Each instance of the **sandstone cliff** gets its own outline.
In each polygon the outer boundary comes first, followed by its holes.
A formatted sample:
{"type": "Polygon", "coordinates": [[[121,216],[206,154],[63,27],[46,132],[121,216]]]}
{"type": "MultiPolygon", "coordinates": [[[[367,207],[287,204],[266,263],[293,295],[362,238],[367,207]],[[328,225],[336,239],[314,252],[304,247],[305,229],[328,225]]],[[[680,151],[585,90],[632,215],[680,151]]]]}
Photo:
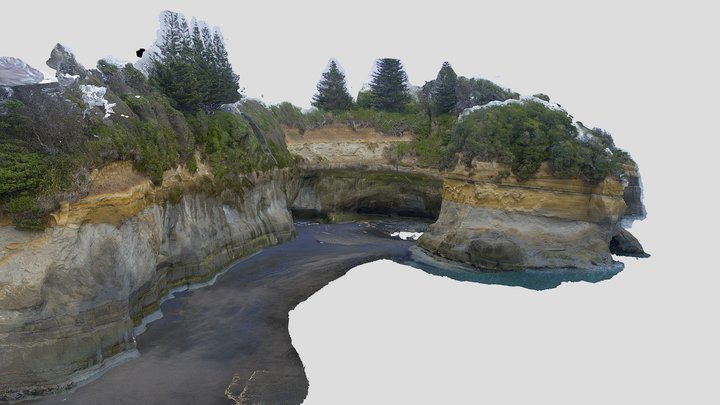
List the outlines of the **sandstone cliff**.
{"type": "Polygon", "coordinates": [[[192,175],[182,168],[166,172],[162,187],[154,187],[146,177],[134,172],[129,164],[119,163],[93,173],[91,194],[75,203],[65,205],[53,214],[54,226],[35,234],[19,232],[7,226],[0,229],[0,400],[19,400],[71,387],[91,371],[99,368],[119,354],[134,349],[134,328],[144,316],[156,310],[162,297],[173,287],[192,282],[207,280],[231,262],[260,248],[288,240],[295,234],[284,190],[288,180],[288,171],[278,169],[246,177],[246,186],[236,191],[226,189],[217,194],[207,187],[211,179],[206,167],[200,164],[197,173],[192,175]]]}
{"type": "Polygon", "coordinates": [[[392,158],[395,145],[412,140],[411,136],[388,136],[369,128],[353,129],[347,126],[333,126],[310,130],[301,135],[288,130],[287,149],[301,158],[301,173],[296,179],[297,196],[291,204],[296,215],[311,214],[332,219],[346,218],[348,213],[377,213],[432,217],[438,220],[419,240],[418,245],[430,253],[487,270],[518,270],[528,268],[551,268],[566,267],[585,268],[614,266],[612,255],[647,256],[638,241],[622,228],[624,222],[642,218],[644,214],[639,172],[635,165],[625,165],[625,183],[610,177],[595,186],[578,179],[559,179],[554,177],[546,164],[531,180],[520,182],[510,175],[510,166],[492,162],[473,161],[470,168],[461,164],[447,172],[419,168],[410,160],[400,161],[392,158]]]}
{"type": "Polygon", "coordinates": [[[377,213],[439,218],[417,242],[425,251],[483,269],[504,270],[531,268],[612,266],[611,246],[615,254],[645,255],[636,239],[621,228],[621,221],[644,216],[639,177],[636,167],[626,167],[627,185],[610,178],[594,186],[577,179],[561,180],[552,177],[545,166],[534,179],[520,183],[506,175],[509,168],[501,164],[475,161],[469,170],[462,165],[449,172],[418,168],[412,162],[393,159],[394,146],[411,138],[384,135],[373,130],[338,126],[307,131],[302,135],[288,131],[287,147],[299,159],[296,170],[280,169],[244,176],[240,185],[216,185],[208,167],[200,161],[194,174],[181,167],[165,172],[161,186],[155,186],[146,176],[134,171],[129,163],[113,163],[91,173],[89,194],[77,201],[63,204],[52,216],[52,226],[41,233],[18,232],[5,223],[0,230],[0,400],[18,400],[70,388],[87,375],[134,349],[134,332],[143,317],[155,311],[171,287],[207,280],[234,260],[263,247],[289,240],[294,233],[290,211],[340,220],[356,214],[377,213]]]}
{"type": "Polygon", "coordinates": [[[413,138],[409,135],[401,136],[385,135],[371,128],[361,128],[354,130],[350,127],[342,125],[335,125],[317,129],[309,130],[302,134],[288,130],[287,143],[290,152],[301,158],[300,173],[296,180],[297,194],[292,204],[293,211],[298,215],[311,215],[335,219],[345,218],[350,214],[384,214],[436,218],[440,212],[442,177],[438,171],[397,164],[393,164],[391,159],[395,145],[408,142],[413,138]]]}
{"type": "Polygon", "coordinates": [[[620,220],[628,214],[628,195],[636,211],[642,207],[642,202],[631,193],[627,193],[627,187],[610,177],[596,185],[590,185],[578,179],[555,179],[544,165],[535,178],[524,182],[519,182],[507,175],[510,168],[498,163],[473,161],[472,168],[459,167],[446,174],[443,187],[443,204],[438,220],[418,241],[418,245],[431,253],[483,269],[500,270],[517,270],[527,268],[555,268],[562,267],[591,268],[597,266],[610,266],[614,263],[609,247],[612,238],[620,233],[620,220]]]}

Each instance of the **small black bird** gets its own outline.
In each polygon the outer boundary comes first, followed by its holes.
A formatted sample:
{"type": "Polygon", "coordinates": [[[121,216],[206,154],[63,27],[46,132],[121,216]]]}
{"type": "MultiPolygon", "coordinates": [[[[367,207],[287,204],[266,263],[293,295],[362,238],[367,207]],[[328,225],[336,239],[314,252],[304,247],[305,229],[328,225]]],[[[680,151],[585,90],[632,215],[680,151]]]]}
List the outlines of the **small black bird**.
{"type": "Polygon", "coordinates": [[[145,51],[145,49],[143,48],[141,48],[136,51],[137,58],[141,58],[143,54],[145,51]]]}

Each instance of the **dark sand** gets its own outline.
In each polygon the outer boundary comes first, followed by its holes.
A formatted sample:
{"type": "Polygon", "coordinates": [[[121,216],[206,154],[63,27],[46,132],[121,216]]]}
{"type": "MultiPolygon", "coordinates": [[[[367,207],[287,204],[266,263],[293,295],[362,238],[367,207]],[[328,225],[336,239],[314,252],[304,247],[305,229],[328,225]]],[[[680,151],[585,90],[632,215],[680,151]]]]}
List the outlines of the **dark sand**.
{"type": "Polygon", "coordinates": [[[146,332],[136,338],[140,356],[114,367],[95,380],[70,393],[57,394],[32,403],[41,404],[232,404],[235,397],[239,403],[268,404],[300,404],[306,396],[308,384],[300,358],[291,344],[288,328],[288,312],[321,288],[359,264],[383,258],[406,259],[414,242],[387,238],[388,230],[405,230],[410,229],[402,222],[297,225],[298,237],[290,242],[264,250],[233,265],[213,286],[176,293],[176,298],[165,302],[161,307],[164,317],[150,324],[146,332]]]}
{"type": "Polygon", "coordinates": [[[428,257],[414,247],[415,241],[404,241],[387,236],[394,231],[425,231],[429,221],[388,219],[335,225],[298,223],[296,239],[281,245],[266,249],[235,264],[211,286],[177,293],[160,307],[165,317],[151,323],[146,332],[137,337],[137,346],[140,356],[119,365],[71,393],[58,394],[33,402],[37,404],[245,404],[300,404],[306,396],[308,384],[300,358],[292,346],[288,328],[288,312],[326,285],[360,264],[384,258],[392,259],[436,275],[463,281],[521,287],[536,290],[555,288],[566,282],[600,282],[611,278],[623,268],[621,264],[605,270],[559,269],[493,273],[475,271],[437,258],[428,257]]]}

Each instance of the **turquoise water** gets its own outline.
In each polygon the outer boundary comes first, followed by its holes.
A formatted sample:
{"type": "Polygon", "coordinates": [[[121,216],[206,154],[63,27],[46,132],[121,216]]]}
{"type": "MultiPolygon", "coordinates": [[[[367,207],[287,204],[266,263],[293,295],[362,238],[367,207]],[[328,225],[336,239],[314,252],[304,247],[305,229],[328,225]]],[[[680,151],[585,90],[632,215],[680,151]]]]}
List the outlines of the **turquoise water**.
{"type": "Polygon", "coordinates": [[[624,265],[619,262],[609,268],[601,268],[588,270],[582,269],[564,268],[539,270],[531,269],[521,271],[501,272],[478,271],[472,268],[451,263],[425,254],[415,246],[410,249],[411,254],[409,258],[400,262],[434,275],[446,277],[460,281],[466,281],[487,284],[520,287],[538,291],[556,288],[565,282],[584,282],[595,283],[611,279],[623,269],[624,265]]]}

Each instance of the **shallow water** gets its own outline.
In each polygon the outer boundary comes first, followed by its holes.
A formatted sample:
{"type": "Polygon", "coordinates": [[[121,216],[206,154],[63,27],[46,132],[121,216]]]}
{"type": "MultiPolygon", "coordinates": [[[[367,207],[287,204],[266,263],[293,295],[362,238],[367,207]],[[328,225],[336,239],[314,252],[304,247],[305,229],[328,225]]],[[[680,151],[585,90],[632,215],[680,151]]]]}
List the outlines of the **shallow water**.
{"type": "Polygon", "coordinates": [[[411,256],[407,259],[399,262],[422,270],[432,275],[447,277],[460,281],[466,281],[484,284],[499,285],[520,287],[535,290],[545,290],[555,288],[566,282],[584,282],[595,283],[611,279],[623,269],[623,264],[618,262],[612,267],[607,268],[587,269],[560,268],[556,269],[530,269],[521,271],[503,272],[495,272],[477,271],[470,268],[451,263],[435,257],[431,257],[415,246],[410,249],[411,256]]]}

